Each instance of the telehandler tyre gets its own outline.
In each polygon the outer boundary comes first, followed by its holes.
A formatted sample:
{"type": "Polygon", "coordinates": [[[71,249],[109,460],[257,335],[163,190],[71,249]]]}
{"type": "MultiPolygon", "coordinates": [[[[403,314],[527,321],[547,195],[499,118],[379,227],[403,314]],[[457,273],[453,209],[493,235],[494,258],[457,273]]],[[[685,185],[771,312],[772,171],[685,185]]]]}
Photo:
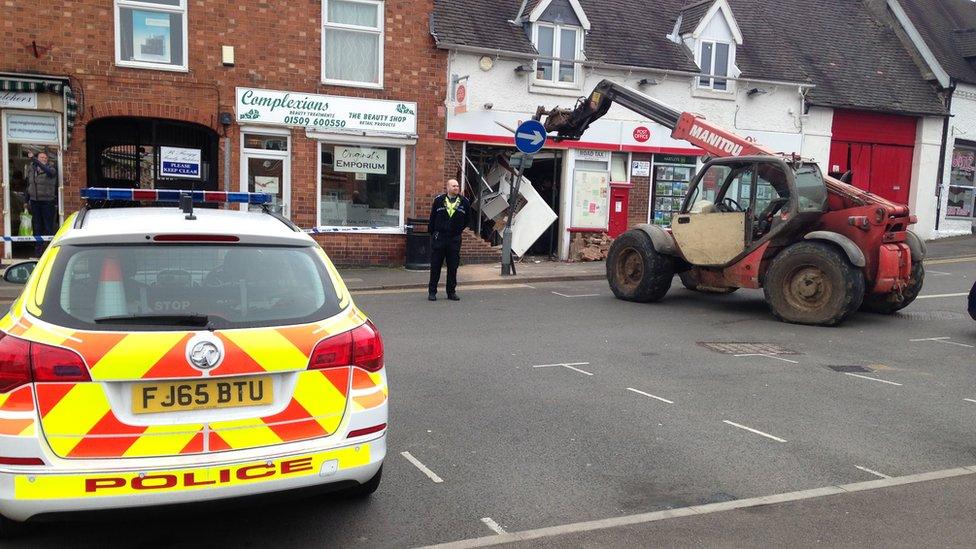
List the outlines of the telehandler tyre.
{"type": "Polygon", "coordinates": [[[724,295],[735,292],[739,288],[720,288],[708,286],[702,286],[693,271],[686,271],[679,274],[679,277],[684,287],[689,290],[704,293],[724,295]]]}
{"type": "Polygon", "coordinates": [[[638,302],[653,302],[661,300],[670,288],[674,274],[673,259],[656,251],[649,236],[641,230],[635,229],[626,232],[615,239],[610,248],[606,264],[608,282],[615,296],[622,300],[638,302]]]}
{"type": "Polygon", "coordinates": [[[809,325],[832,326],[841,322],[860,307],[864,297],[865,285],[863,273],[848,261],[846,256],[829,244],[817,242],[803,242],[794,244],[782,252],[774,259],[765,276],[764,285],[765,298],[773,314],[781,320],[792,323],[809,325]]]}
{"type": "Polygon", "coordinates": [[[922,289],[925,273],[922,261],[914,261],[912,264],[911,277],[908,285],[902,292],[900,298],[895,294],[867,294],[864,299],[861,310],[874,313],[883,314],[892,314],[906,307],[916,299],[922,289]]]}

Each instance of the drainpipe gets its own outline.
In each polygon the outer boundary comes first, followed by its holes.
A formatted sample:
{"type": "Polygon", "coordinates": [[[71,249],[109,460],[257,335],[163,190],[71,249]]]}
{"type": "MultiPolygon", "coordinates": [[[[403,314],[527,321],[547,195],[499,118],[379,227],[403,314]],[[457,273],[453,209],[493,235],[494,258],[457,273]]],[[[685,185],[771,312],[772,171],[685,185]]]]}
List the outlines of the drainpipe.
{"type": "Polygon", "coordinates": [[[952,99],[957,85],[954,82],[948,90],[948,95],[946,101],[946,106],[947,114],[944,119],[939,161],[937,180],[936,199],[937,197],[935,230],[939,231],[941,220],[941,199],[944,183],[945,161],[948,145],[948,137],[950,122],[952,116],[951,111],[952,99]]]}

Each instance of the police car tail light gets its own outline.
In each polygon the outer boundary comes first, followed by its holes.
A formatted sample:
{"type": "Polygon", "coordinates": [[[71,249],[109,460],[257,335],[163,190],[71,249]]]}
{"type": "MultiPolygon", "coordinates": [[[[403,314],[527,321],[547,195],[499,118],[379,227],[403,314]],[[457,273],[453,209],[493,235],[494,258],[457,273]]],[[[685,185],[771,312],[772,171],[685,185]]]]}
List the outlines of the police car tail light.
{"type": "Polygon", "coordinates": [[[352,332],[353,344],[353,364],[371,372],[375,372],[381,370],[384,366],[384,350],[381,336],[373,323],[367,320],[367,322],[352,332]]]}
{"type": "Polygon", "coordinates": [[[352,362],[352,332],[345,332],[326,339],[317,344],[312,354],[309,365],[309,369],[322,369],[349,366],[352,362]]]}
{"type": "Polygon", "coordinates": [[[6,393],[22,385],[31,383],[32,379],[30,364],[30,342],[7,335],[0,332],[0,393],[6,393]]]}
{"type": "Polygon", "coordinates": [[[34,342],[30,344],[30,352],[34,382],[87,382],[92,380],[81,357],[75,352],[65,349],[41,344],[34,342]]]}
{"type": "Polygon", "coordinates": [[[384,353],[382,339],[372,322],[368,321],[352,331],[339,334],[321,341],[315,348],[309,363],[309,369],[317,369],[343,367],[353,365],[372,372],[378,371],[384,367],[384,353]]]}

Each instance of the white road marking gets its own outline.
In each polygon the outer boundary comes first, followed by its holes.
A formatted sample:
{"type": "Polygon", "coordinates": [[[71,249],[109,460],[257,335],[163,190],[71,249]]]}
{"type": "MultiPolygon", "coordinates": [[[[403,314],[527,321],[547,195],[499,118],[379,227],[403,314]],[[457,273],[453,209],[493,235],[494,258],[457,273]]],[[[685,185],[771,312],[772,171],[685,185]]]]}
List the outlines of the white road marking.
{"type": "Polygon", "coordinates": [[[974,345],[965,344],[951,341],[951,337],[931,337],[933,338],[911,339],[910,338],[910,342],[937,342],[949,344],[964,347],[970,348],[974,348],[974,345]]]}
{"type": "Polygon", "coordinates": [[[786,444],[787,440],[769,434],[734,422],[727,420],[723,420],[723,422],[730,425],[771,439],[786,444]]]}
{"type": "Polygon", "coordinates": [[[945,272],[926,269],[926,273],[925,271],[926,276],[932,275],[941,276],[950,276],[953,274],[945,272]]]}
{"type": "Polygon", "coordinates": [[[536,289],[536,287],[528,284],[524,284],[523,286],[530,289],[536,289]]]}
{"type": "Polygon", "coordinates": [[[795,364],[799,364],[799,362],[779,357],[775,355],[765,354],[738,354],[734,357],[764,357],[779,360],[790,363],[795,364]]]}
{"type": "Polygon", "coordinates": [[[487,527],[499,535],[503,535],[507,533],[499,524],[489,517],[485,517],[480,520],[487,526],[487,527]]]}
{"type": "Polygon", "coordinates": [[[860,470],[864,471],[884,479],[890,479],[891,477],[887,475],[881,473],[858,465],[855,465],[856,468],[860,470]]]}
{"type": "Polygon", "coordinates": [[[976,403],[976,399],[974,399],[964,398],[963,400],[968,402],[975,403],[976,403]]]}
{"type": "Polygon", "coordinates": [[[627,387],[627,390],[644,396],[664,402],[668,404],[674,404],[674,402],[645,392],[632,388],[627,387]]]}
{"type": "Polygon", "coordinates": [[[883,383],[898,386],[902,386],[902,384],[894,382],[876,378],[848,372],[844,374],[851,376],[883,383]]]}
{"type": "MultiPolygon", "coordinates": [[[[367,295],[411,294],[415,294],[420,295],[426,292],[426,287],[422,288],[418,287],[412,287],[410,288],[398,288],[374,290],[366,290],[350,289],[350,292],[356,296],[367,295]]],[[[517,284],[481,284],[461,285],[457,286],[460,291],[523,289],[528,287],[524,284],[519,283],[517,284]]]]}
{"type": "Polygon", "coordinates": [[[968,296],[968,292],[963,293],[938,294],[929,295],[925,295],[919,296],[915,299],[925,299],[944,298],[948,298],[968,296]]]}
{"type": "Polygon", "coordinates": [[[944,259],[926,260],[924,261],[925,265],[931,265],[950,264],[970,262],[976,261],[976,257],[962,257],[960,258],[944,259]]]}
{"type": "Polygon", "coordinates": [[[574,367],[579,366],[589,365],[589,362],[579,362],[577,363],[561,363],[557,364],[535,365],[531,367],[536,368],[543,368],[558,367],[562,367],[584,374],[589,376],[593,376],[594,374],[581,369],[574,367]]]}
{"type": "Polygon", "coordinates": [[[435,483],[442,483],[444,479],[442,479],[417,459],[408,452],[405,451],[400,454],[409,461],[422,472],[426,475],[435,483]]]}
{"type": "Polygon", "coordinates": [[[568,524],[500,535],[463,540],[430,546],[426,549],[463,549],[516,543],[565,535],[582,533],[656,522],[674,518],[704,515],[738,509],[752,508],[771,504],[797,501],[920,483],[930,481],[976,474],[976,465],[913,475],[873,480],[745,499],[645,513],[568,524]]]}
{"type": "Polygon", "coordinates": [[[563,294],[558,292],[552,291],[553,294],[566,298],[575,298],[592,297],[596,297],[602,294],[589,294],[571,295],[563,294]]]}

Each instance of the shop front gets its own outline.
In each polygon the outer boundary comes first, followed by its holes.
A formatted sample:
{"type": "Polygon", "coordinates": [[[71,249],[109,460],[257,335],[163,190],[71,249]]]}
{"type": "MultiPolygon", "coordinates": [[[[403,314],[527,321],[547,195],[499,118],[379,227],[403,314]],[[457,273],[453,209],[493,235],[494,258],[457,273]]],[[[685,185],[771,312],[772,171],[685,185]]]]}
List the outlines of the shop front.
{"type": "Polygon", "coordinates": [[[347,239],[350,234],[391,235],[377,246],[371,244],[370,254],[380,253],[374,248],[387,249],[391,255],[402,255],[403,238],[408,217],[417,212],[413,202],[416,186],[417,105],[411,102],[370,99],[247,88],[236,88],[236,113],[241,135],[239,188],[243,191],[266,192],[274,195],[276,209],[302,227],[327,236],[318,237],[334,249],[340,261],[360,261],[342,255],[358,246],[347,239]]]}
{"type": "Polygon", "coordinates": [[[950,219],[972,221],[974,217],[976,196],[976,142],[956,140],[952,155],[952,159],[949,188],[947,200],[946,217],[950,219]]]}
{"type": "Polygon", "coordinates": [[[47,159],[45,166],[55,175],[58,187],[54,198],[56,213],[55,226],[59,225],[64,216],[62,194],[64,179],[64,153],[69,141],[70,130],[73,125],[76,106],[67,81],[61,78],[26,75],[0,75],[0,136],[2,140],[3,220],[4,257],[28,257],[35,254],[37,248],[31,238],[38,236],[52,236],[48,234],[36,234],[27,200],[29,172],[38,170],[38,159],[47,159]]]}

